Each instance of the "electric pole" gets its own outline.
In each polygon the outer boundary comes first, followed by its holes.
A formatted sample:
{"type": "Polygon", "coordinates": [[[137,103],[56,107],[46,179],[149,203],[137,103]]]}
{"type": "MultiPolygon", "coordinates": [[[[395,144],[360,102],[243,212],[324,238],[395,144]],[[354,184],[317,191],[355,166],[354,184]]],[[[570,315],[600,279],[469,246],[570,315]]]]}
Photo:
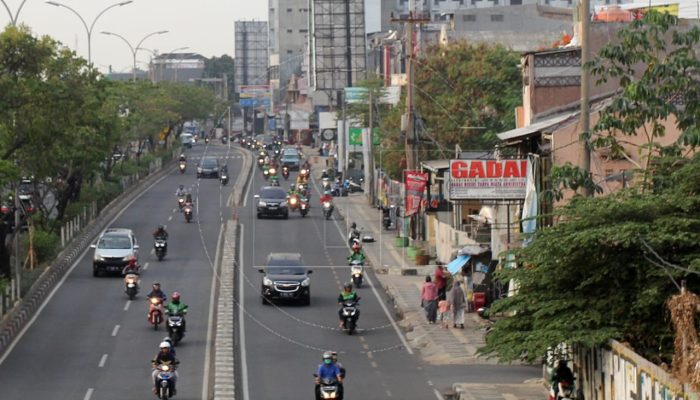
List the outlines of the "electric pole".
{"type": "MultiPolygon", "coordinates": [[[[590,0],[581,0],[579,6],[581,45],[581,75],[580,84],[581,98],[580,113],[582,134],[580,138],[581,143],[580,160],[580,166],[590,179],[591,172],[590,167],[590,161],[591,155],[589,141],[590,121],[589,90],[589,74],[586,65],[589,60],[589,39],[590,13],[590,0]]],[[[588,197],[592,195],[591,191],[586,184],[584,187],[584,195],[588,197]]]]}

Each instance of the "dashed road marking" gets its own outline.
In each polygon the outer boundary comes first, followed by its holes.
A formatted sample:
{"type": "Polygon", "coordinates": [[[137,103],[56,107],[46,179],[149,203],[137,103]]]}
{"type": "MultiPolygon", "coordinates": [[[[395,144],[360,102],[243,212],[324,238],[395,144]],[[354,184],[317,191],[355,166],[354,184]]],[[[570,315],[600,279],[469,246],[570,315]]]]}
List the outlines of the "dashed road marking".
{"type": "Polygon", "coordinates": [[[145,270],[146,269],[149,267],[149,262],[146,262],[144,265],[143,269],[145,270]]]}
{"type": "Polygon", "coordinates": [[[131,300],[127,300],[127,301],[124,307],[124,311],[128,311],[129,308],[132,301],[131,300]]]}
{"type": "Polygon", "coordinates": [[[115,325],[115,326],[112,332],[111,336],[113,337],[117,336],[118,332],[120,328],[120,325],[115,325]]]}
{"type": "Polygon", "coordinates": [[[173,217],[172,214],[170,217],[169,215],[168,221],[172,221],[173,217]]]}
{"type": "Polygon", "coordinates": [[[108,356],[108,354],[103,354],[98,365],[98,367],[103,368],[105,366],[108,356]]]}
{"type": "Polygon", "coordinates": [[[93,388],[89,388],[86,393],[83,399],[84,400],[90,400],[94,391],[94,389],[93,388]]]}
{"type": "Polygon", "coordinates": [[[374,361],[371,361],[371,364],[373,368],[378,368],[378,364],[374,361]]]}

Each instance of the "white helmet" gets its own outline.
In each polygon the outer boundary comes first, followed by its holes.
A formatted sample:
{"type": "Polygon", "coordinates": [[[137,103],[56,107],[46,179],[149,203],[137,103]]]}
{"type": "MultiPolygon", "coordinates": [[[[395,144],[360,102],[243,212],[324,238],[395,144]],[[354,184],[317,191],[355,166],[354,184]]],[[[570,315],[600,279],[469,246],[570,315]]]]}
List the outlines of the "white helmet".
{"type": "Polygon", "coordinates": [[[170,343],[169,343],[165,341],[162,342],[161,342],[159,346],[161,349],[165,348],[169,348],[168,349],[171,347],[170,343]]]}

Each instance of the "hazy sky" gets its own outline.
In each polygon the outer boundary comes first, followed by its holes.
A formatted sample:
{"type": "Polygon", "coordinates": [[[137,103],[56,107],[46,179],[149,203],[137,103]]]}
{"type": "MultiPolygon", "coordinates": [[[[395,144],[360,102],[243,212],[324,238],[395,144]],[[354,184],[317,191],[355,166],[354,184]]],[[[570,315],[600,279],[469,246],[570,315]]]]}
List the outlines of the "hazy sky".
{"type": "MultiPolygon", "coordinates": [[[[181,47],[190,47],[187,51],[196,52],[208,57],[225,54],[234,55],[234,21],[242,19],[267,20],[267,10],[268,0],[135,0],[131,4],[111,9],[101,16],[94,28],[92,36],[92,60],[96,67],[105,72],[110,64],[114,71],[130,72],[133,58],[127,45],[117,37],[104,35],[99,32],[110,31],[125,37],[134,46],[145,36],[154,31],[168,30],[169,33],[148,38],[141,46],[162,53],[181,47]]],[[[60,41],[87,59],[87,33],[77,16],[65,8],[49,5],[43,0],[27,0],[17,19],[30,27],[35,34],[47,34],[60,41]]],[[[55,0],[73,8],[84,18],[89,26],[100,11],[122,0],[55,0]]],[[[378,5],[379,0],[366,0],[370,19],[368,23],[370,30],[378,13],[370,11],[378,5]]],[[[23,0],[4,0],[14,14],[23,0]]],[[[146,51],[140,51],[137,55],[137,61],[148,62],[152,55],[146,51]]],[[[0,7],[0,21],[3,25],[9,22],[7,11],[0,7]]],[[[145,64],[137,64],[141,69],[145,68],[145,64]]]]}

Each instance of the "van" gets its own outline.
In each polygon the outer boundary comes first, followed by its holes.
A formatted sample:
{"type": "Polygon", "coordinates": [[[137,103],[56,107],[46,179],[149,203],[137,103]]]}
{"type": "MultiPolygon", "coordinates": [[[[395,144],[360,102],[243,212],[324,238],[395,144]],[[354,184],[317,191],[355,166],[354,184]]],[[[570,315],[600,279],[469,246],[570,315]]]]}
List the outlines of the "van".
{"type": "Polygon", "coordinates": [[[181,144],[187,148],[191,148],[193,144],[194,140],[194,138],[192,134],[186,133],[182,133],[180,136],[181,144]]]}

